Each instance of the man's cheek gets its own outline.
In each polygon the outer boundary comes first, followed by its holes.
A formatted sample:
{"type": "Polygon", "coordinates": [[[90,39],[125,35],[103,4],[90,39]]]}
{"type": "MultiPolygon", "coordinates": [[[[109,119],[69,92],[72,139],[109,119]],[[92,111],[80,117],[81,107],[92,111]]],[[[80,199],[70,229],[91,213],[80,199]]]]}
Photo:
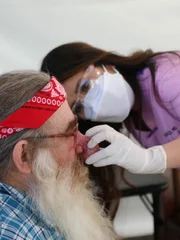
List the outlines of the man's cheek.
{"type": "Polygon", "coordinates": [[[58,164],[59,166],[63,167],[67,166],[67,164],[71,163],[76,157],[76,153],[74,144],[75,144],[73,139],[69,138],[62,142],[57,146],[59,147],[52,148],[52,154],[54,158],[58,164]]]}
{"type": "Polygon", "coordinates": [[[69,161],[73,162],[72,161],[74,162],[76,159],[76,155],[77,157],[76,152],[76,142],[74,138],[74,137],[70,138],[69,139],[69,140],[67,144],[67,148],[68,152],[67,150],[69,161]]]}

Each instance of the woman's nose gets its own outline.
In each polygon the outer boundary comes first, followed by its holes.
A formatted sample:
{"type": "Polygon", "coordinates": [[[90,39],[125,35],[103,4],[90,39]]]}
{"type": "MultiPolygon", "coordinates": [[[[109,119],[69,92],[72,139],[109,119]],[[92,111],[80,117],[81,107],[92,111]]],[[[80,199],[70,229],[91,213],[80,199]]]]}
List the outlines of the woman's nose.
{"type": "Polygon", "coordinates": [[[77,136],[76,146],[76,150],[77,154],[82,154],[84,161],[88,158],[86,157],[88,157],[94,153],[99,150],[99,146],[98,145],[91,149],[90,150],[87,146],[88,141],[89,142],[91,138],[87,136],[84,135],[78,131],[77,136]]]}

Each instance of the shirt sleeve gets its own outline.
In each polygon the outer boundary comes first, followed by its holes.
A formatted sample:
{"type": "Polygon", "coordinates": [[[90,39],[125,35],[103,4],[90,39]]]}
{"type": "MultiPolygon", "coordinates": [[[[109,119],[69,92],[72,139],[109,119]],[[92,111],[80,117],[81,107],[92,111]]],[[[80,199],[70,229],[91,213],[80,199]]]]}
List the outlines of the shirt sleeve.
{"type": "Polygon", "coordinates": [[[64,237],[64,236],[51,233],[53,234],[50,234],[45,231],[42,231],[41,233],[37,235],[32,237],[33,238],[26,238],[23,240],[27,239],[40,240],[66,240],[64,237]]]}
{"type": "Polygon", "coordinates": [[[174,118],[179,121],[180,121],[180,55],[170,54],[169,53],[166,59],[159,60],[159,62],[157,68],[155,79],[155,81],[157,92],[159,96],[160,103],[172,116],[174,118]]]}

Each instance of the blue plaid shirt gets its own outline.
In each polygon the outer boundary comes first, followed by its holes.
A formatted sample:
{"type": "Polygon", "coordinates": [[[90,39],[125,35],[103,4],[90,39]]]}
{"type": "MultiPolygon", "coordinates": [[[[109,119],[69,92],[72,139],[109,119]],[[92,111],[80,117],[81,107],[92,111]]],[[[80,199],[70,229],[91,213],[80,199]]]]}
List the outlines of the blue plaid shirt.
{"type": "Polygon", "coordinates": [[[22,192],[6,184],[0,182],[0,240],[7,240],[11,239],[22,240],[65,240],[62,234],[58,234],[55,230],[50,224],[46,224],[40,216],[40,214],[33,212],[32,208],[32,204],[29,198],[22,192]]]}

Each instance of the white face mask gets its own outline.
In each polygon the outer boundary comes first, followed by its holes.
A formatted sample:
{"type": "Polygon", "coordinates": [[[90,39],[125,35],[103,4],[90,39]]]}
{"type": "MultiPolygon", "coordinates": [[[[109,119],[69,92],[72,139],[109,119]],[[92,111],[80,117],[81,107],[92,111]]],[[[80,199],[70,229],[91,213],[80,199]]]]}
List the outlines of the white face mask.
{"type": "Polygon", "coordinates": [[[121,122],[125,120],[129,114],[134,103],[135,97],[132,89],[128,83],[124,79],[122,75],[115,69],[116,73],[112,74],[108,73],[104,66],[105,71],[103,75],[96,79],[93,86],[88,92],[82,101],[84,108],[84,113],[86,118],[93,121],[108,122],[121,122]]]}

